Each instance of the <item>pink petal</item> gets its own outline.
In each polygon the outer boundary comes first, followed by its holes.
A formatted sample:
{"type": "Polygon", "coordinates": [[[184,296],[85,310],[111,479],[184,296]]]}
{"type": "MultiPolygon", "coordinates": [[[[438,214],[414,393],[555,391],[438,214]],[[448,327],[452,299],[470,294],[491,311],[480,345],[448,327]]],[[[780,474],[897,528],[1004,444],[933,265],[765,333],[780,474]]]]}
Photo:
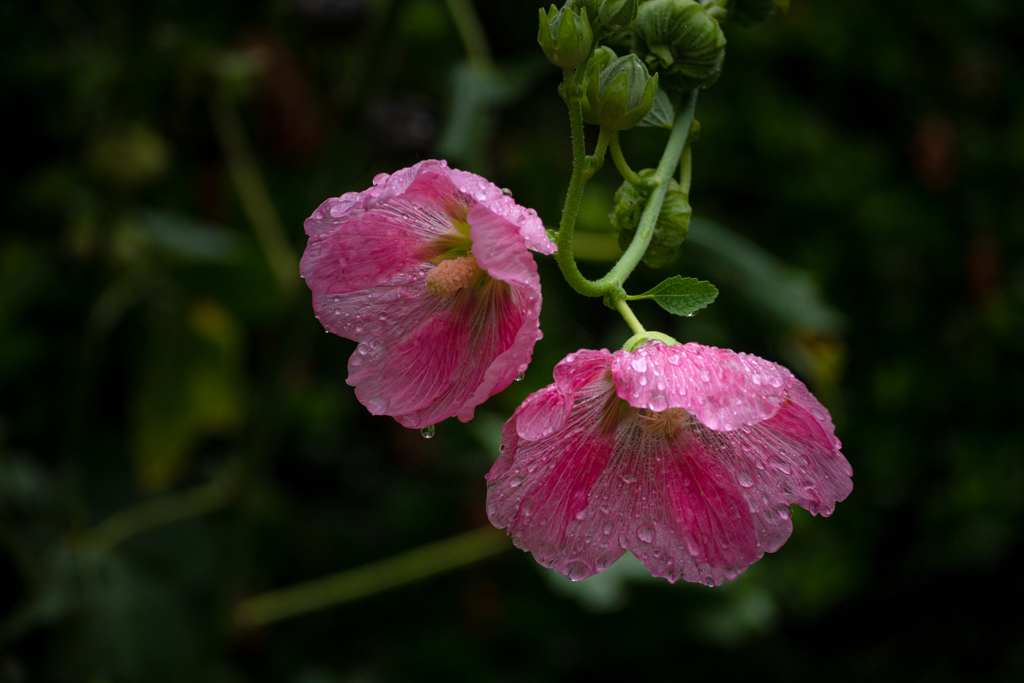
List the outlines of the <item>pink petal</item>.
{"type": "MultiPolygon", "coordinates": [[[[597,517],[585,520],[591,504],[590,492],[598,478],[604,475],[614,444],[614,432],[602,433],[595,428],[609,396],[615,398],[609,381],[597,381],[584,389],[577,398],[577,404],[563,430],[558,435],[535,441],[521,440],[516,429],[516,413],[503,429],[503,453],[487,475],[488,487],[487,509],[489,518],[497,528],[507,527],[516,545],[533,553],[539,563],[577,580],[604,569],[621,556],[624,550],[609,533],[578,533],[581,519],[589,528],[597,517]]],[[[520,409],[527,410],[539,394],[532,394],[520,409]]]]}
{"type": "Polygon", "coordinates": [[[773,415],[784,400],[786,383],[793,378],[787,369],[758,357],[694,343],[667,346],[659,342],[650,342],[633,352],[617,351],[612,367],[618,395],[633,406],[659,412],[672,407],[681,407],[713,430],[726,431],[757,423],[773,415]]]}
{"type": "Polygon", "coordinates": [[[449,173],[452,181],[458,189],[503,218],[516,225],[529,248],[543,254],[553,254],[558,247],[548,238],[546,229],[535,210],[521,206],[515,202],[512,196],[480,176],[468,172],[451,169],[449,173]]]}
{"type": "Polygon", "coordinates": [[[612,355],[606,350],[595,351],[589,350],[581,350],[576,353],[572,353],[557,364],[553,372],[555,383],[530,397],[536,400],[524,402],[517,412],[518,418],[516,423],[519,435],[528,439],[538,439],[563,428],[572,408],[576,391],[592,383],[609,372],[612,355]]]}

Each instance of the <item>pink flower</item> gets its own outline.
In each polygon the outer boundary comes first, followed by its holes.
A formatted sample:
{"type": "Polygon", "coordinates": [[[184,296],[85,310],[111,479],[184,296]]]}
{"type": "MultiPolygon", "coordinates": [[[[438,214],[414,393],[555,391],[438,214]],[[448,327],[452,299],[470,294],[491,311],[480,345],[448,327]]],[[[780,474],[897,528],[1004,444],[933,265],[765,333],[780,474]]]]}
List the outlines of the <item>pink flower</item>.
{"type": "Polygon", "coordinates": [[[495,527],[506,528],[517,546],[533,553],[539,563],[577,580],[605,570],[628,549],[656,576],[719,585],[725,579],[733,580],[766,552],[775,552],[791,535],[790,504],[827,516],[852,491],[851,467],[841,453],[828,412],[787,369],[757,357],[693,343],[669,346],[649,341],[632,353],[584,350],[566,357],[554,370],[554,383],[528,397],[503,428],[502,454],[488,474],[487,514],[495,527]]]}
{"type": "Polygon", "coordinates": [[[313,294],[313,308],[327,331],[360,342],[350,359],[348,383],[355,387],[356,396],[375,415],[391,415],[408,428],[423,428],[452,416],[468,422],[476,406],[509,385],[527,366],[540,333],[538,320],[541,303],[539,276],[530,249],[547,254],[556,251],[535,211],[519,206],[506,193],[479,176],[448,168],[445,161],[427,160],[393,174],[377,176],[371,189],[326,200],[304,224],[309,240],[301,262],[301,272],[313,294]]]}

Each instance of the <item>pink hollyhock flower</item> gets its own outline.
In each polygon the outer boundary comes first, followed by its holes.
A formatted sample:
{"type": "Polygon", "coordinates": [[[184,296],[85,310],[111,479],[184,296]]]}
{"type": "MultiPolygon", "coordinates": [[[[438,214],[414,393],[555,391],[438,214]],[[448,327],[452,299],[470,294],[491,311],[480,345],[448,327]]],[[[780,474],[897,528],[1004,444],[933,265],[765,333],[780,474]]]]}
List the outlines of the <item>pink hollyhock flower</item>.
{"type": "Polygon", "coordinates": [[[725,579],[733,580],[766,552],[775,552],[791,535],[790,504],[827,516],[852,491],[852,469],[841,453],[828,412],[787,369],[757,357],[693,343],[669,346],[649,341],[632,353],[584,350],[566,357],[554,370],[554,383],[528,397],[503,428],[502,454],[488,474],[487,514],[495,527],[506,528],[517,546],[533,553],[538,562],[576,580],[601,572],[629,549],[656,576],[719,585],[725,579]]]}
{"type": "Polygon", "coordinates": [[[301,272],[313,294],[313,308],[327,331],[360,342],[350,359],[348,383],[355,387],[356,396],[375,415],[390,415],[409,428],[423,428],[452,416],[468,422],[476,406],[509,385],[527,366],[540,333],[538,320],[541,303],[540,279],[530,249],[547,254],[556,251],[535,211],[519,206],[506,193],[479,176],[449,168],[444,161],[428,160],[390,175],[378,175],[370,189],[326,200],[304,224],[309,240],[301,261],[301,272]]]}

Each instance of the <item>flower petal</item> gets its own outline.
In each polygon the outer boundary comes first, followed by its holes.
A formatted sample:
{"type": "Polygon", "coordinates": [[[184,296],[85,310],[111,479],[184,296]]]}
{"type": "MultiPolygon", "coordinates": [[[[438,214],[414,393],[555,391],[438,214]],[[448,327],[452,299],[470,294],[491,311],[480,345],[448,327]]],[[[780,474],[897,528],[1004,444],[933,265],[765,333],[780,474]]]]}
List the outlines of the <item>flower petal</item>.
{"type": "Polygon", "coordinates": [[[453,169],[447,172],[459,191],[468,195],[497,215],[516,225],[527,246],[532,250],[544,254],[553,254],[558,247],[549,239],[543,223],[534,209],[523,207],[516,203],[510,195],[485,179],[473,173],[453,169]]]}
{"type": "Polygon", "coordinates": [[[703,424],[716,431],[734,430],[743,425],[752,425],[772,416],[785,399],[785,388],[792,375],[787,369],[758,357],[694,343],[667,346],[659,342],[649,342],[633,352],[616,351],[612,370],[619,396],[635,407],[660,412],[673,407],[680,407],[698,418],[703,424]]]}

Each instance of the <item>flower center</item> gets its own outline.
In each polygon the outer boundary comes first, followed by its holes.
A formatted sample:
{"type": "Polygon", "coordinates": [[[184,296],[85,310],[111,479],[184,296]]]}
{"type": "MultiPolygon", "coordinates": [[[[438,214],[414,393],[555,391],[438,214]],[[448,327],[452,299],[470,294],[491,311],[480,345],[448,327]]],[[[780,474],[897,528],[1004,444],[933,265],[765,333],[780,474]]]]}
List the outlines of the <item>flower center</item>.
{"type": "Polygon", "coordinates": [[[654,436],[669,440],[673,440],[676,432],[689,423],[691,416],[683,408],[670,408],[660,412],[656,412],[645,409],[638,410],[638,418],[640,427],[646,432],[654,436]]]}
{"type": "Polygon", "coordinates": [[[472,254],[442,261],[426,273],[426,287],[431,294],[439,297],[451,295],[470,284],[482,271],[478,265],[475,258],[472,254]]]}

